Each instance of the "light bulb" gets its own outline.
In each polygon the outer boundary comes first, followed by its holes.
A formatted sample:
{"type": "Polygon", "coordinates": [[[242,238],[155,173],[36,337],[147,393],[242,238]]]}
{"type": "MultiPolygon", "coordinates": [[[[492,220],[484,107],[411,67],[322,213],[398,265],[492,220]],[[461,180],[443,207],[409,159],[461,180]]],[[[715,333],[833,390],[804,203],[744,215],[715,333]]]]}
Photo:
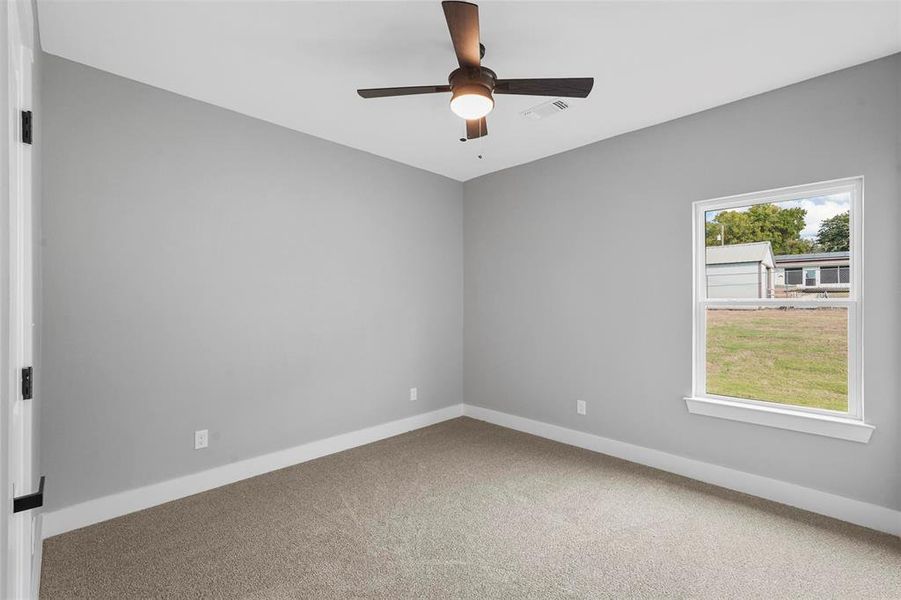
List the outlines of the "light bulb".
{"type": "Polygon", "coordinates": [[[454,91],[450,104],[451,110],[460,117],[466,120],[473,120],[480,119],[490,113],[494,106],[494,102],[489,91],[482,86],[467,86],[454,91]]]}

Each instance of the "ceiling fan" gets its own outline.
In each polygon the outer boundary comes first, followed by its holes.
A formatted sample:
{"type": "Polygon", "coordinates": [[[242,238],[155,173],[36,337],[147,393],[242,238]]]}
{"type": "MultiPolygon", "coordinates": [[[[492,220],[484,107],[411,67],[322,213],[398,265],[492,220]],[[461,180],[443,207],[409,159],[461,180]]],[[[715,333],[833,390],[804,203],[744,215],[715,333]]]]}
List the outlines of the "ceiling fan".
{"type": "Polygon", "coordinates": [[[358,89],[358,94],[364,98],[374,98],[448,92],[452,94],[450,108],[457,115],[466,120],[466,140],[488,135],[486,116],[494,107],[493,94],[506,94],[586,98],[593,87],[594,78],[498,79],[494,71],[480,64],[486,49],[480,42],[478,6],[469,2],[445,0],[442,4],[459,67],[450,73],[447,85],[358,89]]]}

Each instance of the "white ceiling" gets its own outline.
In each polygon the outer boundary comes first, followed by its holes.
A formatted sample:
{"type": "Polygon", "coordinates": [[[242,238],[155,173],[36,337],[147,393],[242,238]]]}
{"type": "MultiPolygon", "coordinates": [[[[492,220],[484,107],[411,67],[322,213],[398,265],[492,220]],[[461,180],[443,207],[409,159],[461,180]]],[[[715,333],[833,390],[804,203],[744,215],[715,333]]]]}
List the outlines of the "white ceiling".
{"type": "Polygon", "coordinates": [[[525,119],[518,113],[549,98],[498,95],[486,138],[460,143],[464,123],[448,110],[449,94],[363,100],[354,93],[357,87],[444,84],[456,62],[439,2],[243,2],[206,0],[193,2],[38,0],[42,45],[47,52],[168,90],[460,180],[464,180],[901,51],[901,1],[807,2],[481,2],[481,38],[488,50],[483,62],[503,78],[595,76],[594,90],[587,100],[572,99],[572,109],[538,122],[525,119]]]}

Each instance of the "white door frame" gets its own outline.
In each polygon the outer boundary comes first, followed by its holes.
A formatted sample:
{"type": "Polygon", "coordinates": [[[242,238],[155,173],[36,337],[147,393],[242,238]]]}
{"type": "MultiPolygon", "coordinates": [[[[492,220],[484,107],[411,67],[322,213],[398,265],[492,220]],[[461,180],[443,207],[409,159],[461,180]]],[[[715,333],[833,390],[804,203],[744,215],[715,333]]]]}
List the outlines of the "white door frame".
{"type": "Polygon", "coordinates": [[[5,382],[0,393],[4,407],[0,414],[0,435],[6,436],[8,482],[3,513],[8,539],[2,541],[4,548],[6,581],[1,582],[3,598],[28,599],[36,597],[39,578],[40,544],[40,510],[12,513],[12,498],[33,493],[37,485],[34,444],[36,439],[33,400],[23,400],[20,375],[23,368],[32,366],[33,342],[32,183],[32,146],[22,141],[21,111],[32,110],[32,85],[34,50],[34,16],[31,2],[27,0],[6,0],[7,50],[7,85],[5,105],[8,128],[8,158],[6,206],[7,227],[0,231],[0,255],[7,278],[6,285],[8,314],[0,322],[4,344],[0,344],[0,364],[5,382]]]}

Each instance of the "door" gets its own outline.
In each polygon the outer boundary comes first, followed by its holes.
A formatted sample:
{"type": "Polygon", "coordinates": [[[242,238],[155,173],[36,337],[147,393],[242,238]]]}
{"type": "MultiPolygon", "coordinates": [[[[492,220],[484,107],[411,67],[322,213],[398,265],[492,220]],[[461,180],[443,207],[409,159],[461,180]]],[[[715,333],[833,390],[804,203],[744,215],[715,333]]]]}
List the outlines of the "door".
{"type": "Polygon", "coordinates": [[[4,514],[6,532],[2,589],[3,598],[28,599],[36,596],[40,558],[40,511],[36,506],[41,498],[34,493],[41,487],[36,466],[36,437],[34,403],[26,370],[32,366],[33,328],[32,215],[32,145],[26,140],[28,125],[22,111],[31,111],[34,25],[31,2],[25,0],[11,0],[5,3],[7,39],[7,85],[5,107],[8,137],[8,164],[3,225],[0,231],[0,247],[5,310],[0,322],[0,363],[2,367],[2,400],[4,407],[0,414],[0,435],[6,436],[6,476],[4,514]]]}

